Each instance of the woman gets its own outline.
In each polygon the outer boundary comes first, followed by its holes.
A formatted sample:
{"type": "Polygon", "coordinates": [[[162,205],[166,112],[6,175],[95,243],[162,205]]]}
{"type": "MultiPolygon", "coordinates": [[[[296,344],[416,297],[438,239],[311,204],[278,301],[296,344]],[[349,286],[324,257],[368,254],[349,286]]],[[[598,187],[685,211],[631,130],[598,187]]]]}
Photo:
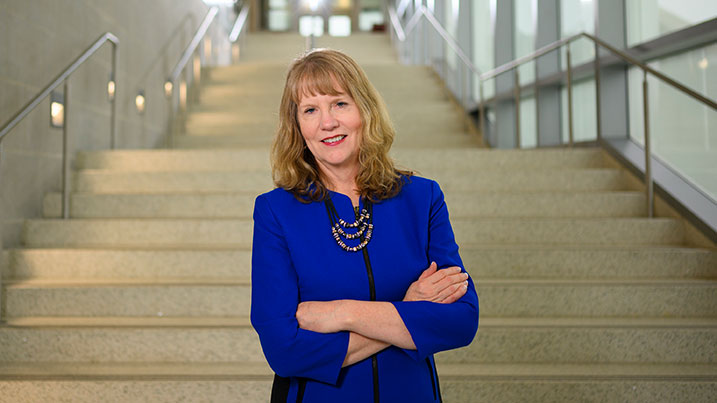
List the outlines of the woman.
{"type": "Polygon", "coordinates": [[[463,269],[441,190],[436,183],[396,169],[388,155],[394,134],[383,102],[358,65],[343,53],[326,49],[313,51],[294,62],[288,74],[280,108],[280,125],[272,150],[272,168],[276,189],[256,198],[252,260],[252,298],[251,321],[259,335],[263,351],[276,375],[272,392],[272,402],[432,402],[441,400],[433,353],[470,344],[478,326],[478,302],[473,283],[463,269]]]}

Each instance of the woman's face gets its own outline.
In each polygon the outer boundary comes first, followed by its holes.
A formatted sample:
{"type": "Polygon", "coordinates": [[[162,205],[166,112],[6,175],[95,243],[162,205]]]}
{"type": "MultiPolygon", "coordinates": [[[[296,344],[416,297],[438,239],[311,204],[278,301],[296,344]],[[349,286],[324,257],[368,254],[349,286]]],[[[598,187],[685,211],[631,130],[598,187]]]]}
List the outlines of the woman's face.
{"type": "Polygon", "coordinates": [[[315,158],[320,169],[325,172],[340,170],[358,170],[358,158],[361,136],[362,121],[359,109],[352,97],[351,98],[342,88],[337,95],[314,95],[306,94],[302,96],[298,105],[297,115],[301,133],[309,149],[315,158]]]}

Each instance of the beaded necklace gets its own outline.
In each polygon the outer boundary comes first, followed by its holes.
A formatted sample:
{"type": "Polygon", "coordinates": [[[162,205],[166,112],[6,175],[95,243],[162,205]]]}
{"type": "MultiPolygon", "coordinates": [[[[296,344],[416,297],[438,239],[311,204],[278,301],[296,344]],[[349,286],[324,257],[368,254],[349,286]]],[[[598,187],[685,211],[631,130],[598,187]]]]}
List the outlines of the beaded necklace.
{"type": "Polygon", "coordinates": [[[365,248],[371,239],[373,230],[372,217],[372,203],[367,200],[364,204],[364,208],[361,212],[355,211],[356,221],[352,223],[348,223],[340,218],[330,198],[328,198],[324,201],[331,224],[331,231],[334,239],[341,248],[349,252],[356,252],[365,248]],[[347,240],[351,240],[359,238],[361,241],[357,246],[348,246],[342,238],[347,240]],[[355,232],[346,232],[347,229],[357,230],[355,232]]]}

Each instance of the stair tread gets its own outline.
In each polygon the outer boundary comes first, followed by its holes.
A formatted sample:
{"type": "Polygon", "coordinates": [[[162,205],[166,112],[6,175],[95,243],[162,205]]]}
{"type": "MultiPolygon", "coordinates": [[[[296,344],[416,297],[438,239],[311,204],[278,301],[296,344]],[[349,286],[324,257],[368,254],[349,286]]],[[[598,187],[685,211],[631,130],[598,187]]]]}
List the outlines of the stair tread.
{"type": "MultiPolygon", "coordinates": [[[[126,379],[139,378],[143,380],[162,379],[220,378],[225,379],[247,378],[268,380],[273,378],[273,373],[267,364],[258,362],[194,363],[114,363],[108,364],[94,363],[42,362],[40,363],[4,363],[0,368],[0,379],[48,379],[126,379]]],[[[707,379],[713,381],[717,378],[717,364],[528,364],[454,364],[442,363],[438,360],[437,368],[442,380],[455,379],[473,380],[482,378],[522,380],[527,379],[563,380],[588,379],[592,380],[623,379],[641,379],[664,380],[687,379],[707,379]]]]}
{"type": "Polygon", "coordinates": [[[5,324],[10,327],[30,327],[34,328],[49,327],[251,327],[250,321],[248,316],[222,317],[203,316],[199,317],[172,317],[168,316],[160,317],[118,317],[114,316],[108,317],[71,317],[7,317],[5,324]]]}
{"type": "Polygon", "coordinates": [[[50,278],[8,279],[4,279],[5,288],[41,288],[64,287],[76,287],[139,286],[221,286],[250,285],[250,277],[175,277],[171,278],[165,277],[163,278],[74,278],[69,279],[61,278],[54,279],[50,278]]]}
{"type": "MultiPolygon", "coordinates": [[[[217,317],[213,316],[193,317],[119,317],[115,316],[91,317],[63,316],[65,317],[10,317],[6,319],[5,325],[9,327],[24,327],[33,328],[56,327],[68,328],[87,327],[93,328],[138,327],[146,328],[151,327],[185,327],[189,328],[222,327],[251,327],[249,316],[217,317]]],[[[688,317],[682,318],[626,317],[591,318],[581,317],[547,317],[543,318],[521,317],[486,317],[480,319],[480,328],[634,328],[717,328],[717,318],[688,317]]]]}
{"type": "MultiPolygon", "coordinates": [[[[249,277],[165,277],[161,278],[103,278],[29,278],[25,279],[9,278],[4,280],[4,287],[13,289],[36,288],[108,287],[143,286],[247,286],[251,284],[249,277]]],[[[673,287],[677,286],[710,287],[717,287],[717,279],[663,278],[591,278],[587,279],[561,278],[481,278],[475,280],[479,286],[485,287],[490,286],[573,286],[577,287],[602,286],[621,286],[625,287],[644,286],[660,286],[673,287]]]]}

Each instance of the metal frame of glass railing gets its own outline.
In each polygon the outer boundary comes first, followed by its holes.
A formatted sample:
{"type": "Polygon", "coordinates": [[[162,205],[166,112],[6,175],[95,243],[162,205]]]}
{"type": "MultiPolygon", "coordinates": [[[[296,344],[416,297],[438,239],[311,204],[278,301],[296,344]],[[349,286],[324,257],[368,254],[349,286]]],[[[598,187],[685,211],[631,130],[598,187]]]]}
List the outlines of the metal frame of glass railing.
{"type": "MultiPolygon", "coordinates": [[[[652,154],[650,140],[648,92],[648,74],[655,77],[686,95],[717,111],[717,103],[650,67],[629,54],[618,49],[593,35],[583,32],[554,42],[538,49],[533,53],[516,59],[489,71],[482,73],[473,65],[457,44],[425,6],[418,7],[404,29],[401,25],[397,10],[390,6],[388,8],[389,19],[396,39],[401,43],[405,43],[407,37],[415,28],[422,17],[430,23],[463,63],[463,71],[472,73],[479,81],[479,123],[482,133],[485,133],[486,125],[485,113],[487,101],[483,94],[484,83],[502,74],[514,71],[513,94],[516,107],[515,116],[516,144],[520,144],[520,116],[518,108],[520,104],[521,90],[518,67],[550,52],[566,47],[567,66],[566,74],[566,87],[568,98],[568,116],[569,146],[574,146],[572,99],[572,69],[570,43],[583,38],[590,40],[594,44],[595,52],[593,65],[596,84],[597,131],[599,142],[601,138],[600,117],[600,49],[604,49],[627,64],[639,67],[643,72],[643,109],[644,131],[645,188],[648,217],[654,217],[654,184],[651,165],[652,154]]],[[[467,110],[466,93],[470,92],[466,84],[460,87],[464,106],[467,110]]],[[[463,84],[469,81],[464,79],[463,84]]]]}
{"type": "MultiPolygon", "coordinates": [[[[112,44],[112,60],[110,77],[116,90],[119,39],[113,34],[108,32],[103,34],[54,79],[4,125],[0,129],[0,154],[2,150],[2,142],[6,135],[19,123],[26,117],[46,98],[56,89],[62,85],[64,90],[64,101],[62,129],[63,133],[62,170],[62,219],[69,219],[70,167],[68,140],[68,109],[70,89],[69,77],[107,42],[112,44]]],[[[110,147],[114,150],[116,143],[116,92],[110,98],[110,147]]]]}
{"type": "MultiPolygon", "coordinates": [[[[220,8],[214,6],[208,11],[189,43],[181,55],[165,82],[165,92],[168,102],[168,119],[166,139],[166,147],[173,148],[173,137],[179,130],[184,131],[186,127],[186,111],[189,100],[196,98],[194,93],[198,91],[199,76],[195,76],[194,65],[188,63],[200,50],[200,45],[207,34],[210,27],[215,21],[220,8]],[[192,74],[189,83],[180,81],[180,77],[184,76],[188,67],[191,67],[192,74]]],[[[239,60],[239,41],[244,37],[242,33],[246,32],[245,28],[249,13],[249,4],[244,4],[233,25],[228,38],[231,45],[230,61],[234,62],[239,60]]]]}

